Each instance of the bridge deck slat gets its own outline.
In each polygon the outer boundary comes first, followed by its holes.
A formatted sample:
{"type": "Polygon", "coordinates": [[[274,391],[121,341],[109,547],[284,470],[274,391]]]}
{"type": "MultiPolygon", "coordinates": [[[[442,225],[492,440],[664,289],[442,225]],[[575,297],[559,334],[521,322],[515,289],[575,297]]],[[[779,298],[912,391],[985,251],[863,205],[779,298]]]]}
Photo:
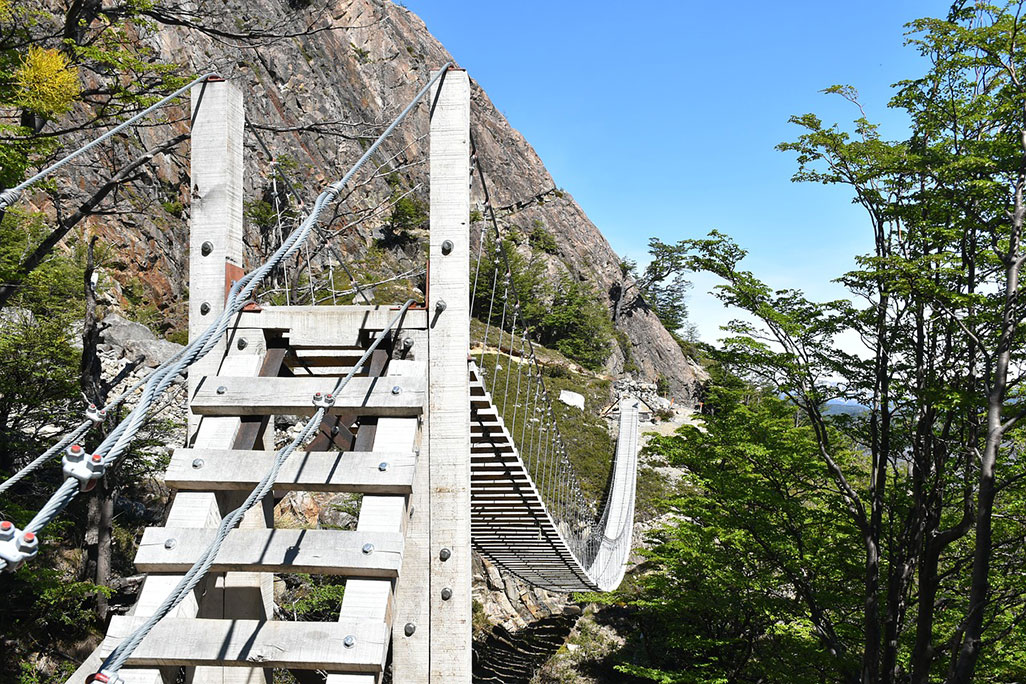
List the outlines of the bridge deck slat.
{"type": "MultiPolygon", "coordinates": [[[[386,654],[388,627],[380,621],[349,620],[336,623],[168,618],[159,622],[129,658],[128,665],[254,665],[303,669],[327,669],[379,673],[386,654]],[[356,636],[356,643],[349,649],[342,642],[348,634],[356,636]]],[[[111,621],[108,636],[101,646],[101,654],[105,656],[145,619],[116,615],[111,621]]]]}
{"type": "MultiPolygon", "coordinates": [[[[213,564],[212,571],[287,572],[375,577],[395,577],[401,565],[404,538],[399,533],[359,532],[329,530],[261,529],[236,529],[230,531],[213,564]],[[373,553],[363,553],[362,547],[369,542],[374,545],[373,553]]],[[[216,531],[206,528],[167,528],[146,528],[135,559],[138,570],[142,572],[177,572],[189,569],[213,539],[216,531]],[[175,539],[174,548],[167,549],[164,542],[169,539],[175,539]]]]}
{"type": "MultiPolygon", "coordinates": [[[[295,453],[284,463],[274,484],[274,490],[288,490],[406,494],[411,491],[416,458],[412,452],[323,452],[310,451],[295,453]],[[378,466],[383,463],[389,464],[383,472],[378,466]]],[[[181,490],[251,490],[260,476],[268,470],[275,456],[274,452],[252,450],[180,449],[175,450],[165,476],[168,485],[181,490]],[[204,464],[199,468],[193,467],[193,462],[200,458],[204,464]]]]}
{"type": "MultiPolygon", "coordinates": [[[[232,377],[218,376],[204,378],[191,403],[193,412],[204,415],[252,415],[285,414],[311,415],[315,409],[311,399],[316,392],[331,393],[336,382],[332,378],[309,377],[280,378],[262,377],[232,377]]],[[[363,377],[354,377],[339,393],[328,413],[335,414],[351,410],[370,416],[415,416],[421,413],[424,404],[425,378],[411,375],[388,379],[363,377]],[[401,389],[397,395],[391,392],[396,385],[401,389]]]]}

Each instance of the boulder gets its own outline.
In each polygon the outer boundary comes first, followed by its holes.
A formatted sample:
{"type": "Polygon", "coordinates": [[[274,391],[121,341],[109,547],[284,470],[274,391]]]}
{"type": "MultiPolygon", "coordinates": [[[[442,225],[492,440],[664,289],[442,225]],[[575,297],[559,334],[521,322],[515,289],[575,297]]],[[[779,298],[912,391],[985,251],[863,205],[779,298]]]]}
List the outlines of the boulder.
{"type": "Polygon", "coordinates": [[[569,406],[575,407],[583,411],[585,407],[585,400],[584,396],[578,393],[567,390],[561,390],[559,397],[559,401],[569,406]]]}

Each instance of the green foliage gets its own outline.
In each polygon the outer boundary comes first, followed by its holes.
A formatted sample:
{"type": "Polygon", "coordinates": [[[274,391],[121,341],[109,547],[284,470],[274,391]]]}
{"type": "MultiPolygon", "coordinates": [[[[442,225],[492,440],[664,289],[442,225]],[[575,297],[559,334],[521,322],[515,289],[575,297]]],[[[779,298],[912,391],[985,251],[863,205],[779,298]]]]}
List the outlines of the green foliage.
{"type": "Polygon", "coordinates": [[[730,375],[722,374],[709,396],[710,413],[703,430],[685,426],[676,436],[652,438],[648,453],[686,470],[689,486],[667,503],[675,521],[654,532],[654,544],[646,553],[649,571],[640,577],[638,590],[612,599],[626,600],[636,609],[635,621],[645,626],[646,658],[620,665],[623,672],[654,681],[679,682],[779,681],[800,682],[844,681],[858,666],[850,653],[829,655],[817,630],[841,631],[846,616],[858,606],[860,563],[851,550],[859,545],[858,531],[843,511],[843,503],[829,485],[829,476],[816,461],[817,441],[809,425],[795,425],[795,407],[766,390],[750,387],[730,375]]]}
{"type": "Polygon", "coordinates": [[[605,307],[597,294],[589,285],[565,274],[560,280],[554,297],[546,313],[542,316],[538,329],[543,344],[551,345],[568,357],[577,361],[587,368],[595,370],[601,367],[610,354],[610,345],[613,335],[613,327],[605,307]]]}
{"type": "MultiPolygon", "coordinates": [[[[1021,608],[1026,592],[1022,575],[1024,472],[1017,445],[1022,441],[1022,365],[1026,352],[1020,266],[1026,261],[1022,167],[1026,164],[1026,88],[1019,77],[1026,65],[1017,40],[1023,29],[1020,5],[957,4],[945,18],[913,21],[910,42],[926,59],[927,73],[899,83],[891,105],[907,112],[912,126],[907,140],[885,141],[849,86],[831,86],[826,92],[850,102],[858,111],[850,129],[826,125],[812,113],[792,118],[800,130],[797,139],[779,147],[797,155],[796,181],[841,185],[864,210],[873,245],[839,281],[849,290],[846,299],[817,303],[796,290],[777,290],[741,266],[746,251],[721,234],[665,246],[665,258],[685,268],[710,272],[724,280],[716,293],[726,304],[747,312],[749,322],[731,323],[724,353],[737,373],[762,382],[794,405],[792,424],[805,431],[801,453],[826,474],[817,491],[803,492],[803,510],[792,510],[785,499],[771,504],[788,515],[777,532],[802,531],[802,548],[787,549],[763,534],[742,541],[756,555],[775,548],[780,596],[800,598],[807,604],[802,624],[784,616],[774,624],[796,625],[791,638],[811,628],[813,637],[777,647],[780,653],[814,647],[801,662],[831,662],[837,678],[865,681],[1018,681],[1023,675],[1021,608]],[[833,499],[832,546],[822,546],[815,535],[829,533],[808,517],[833,499]],[[865,407],[857,414],[833,416],[826,408],[836,398],[865,407]],[[856,339],[865,347],[858,355],[838,341],[856,339]],[[830,580],[825,591],[816,589],[821,576],[830,580]]],[[[745,445],[757,474],[790,492],[789,463],[767,463],[764,457],[788,430],[782,414],[773,432],[750,425],[731,440],[745,445]]],[[[751,489],[731,492],[689,460],[704,493],[724,492],[715,509],[687,507],[705,517],[732,511],[731,496],[748,505],[743,513],[758,522],[766,497],[746,474],[734,468],[733,478],[751,489]]],[[[737,593],[750,584],[748,577],[727,577],[737,593]]],[[[704,454],[720,466],[731,465],[718,449],[704,454]]],[[[718,433],[711,427],[709,438],[689,435],[688,442],[704,446],[718,433]]],[[[816,482],[811,472],[800,475],[799,482],[816,482]]],[[[712,410],[734,414],[720,402],[712,410]]]]}
{"type": "Polygon", "coordinates": [[[529,236],[529,243],[532,248],[550,254],[555,254],[558,250],[558,246],[552,233],[548,231],[540,221],[535,221],[529,236]]]}
{"type": "Polygon", "coordinates": [[[507,330],[513,327],[514,316],[518,330],[525,327],[538,340],[585,367],[594,370],[601,367],[609,356],[613,333],[613,327],[601,298],[590,285],[564,274],[554,288],[546,279],[546,269],[541,260],[526,257],[518,250],[515,236],[510,235],[497,245],[490,236],[485,239],[484,255],[472,276],[475,298],[472,309],[479,319],[486,321],[490,312],[492,325],[504,325],[507,330]],[[511,277],[507,278],[507,263],[511,277]]]}
{"type": "Polygon", "coordinates": [[[338,614],[345,591],[345,578],[329,576],[313,576],[305,574],[292,574],[283,576],[288,591],[279,608],[288,615],[290,620],[315,621],[329,622],[337,620],[338,614]]]}
{"type": "MultiPolygon", "coordinates": [[[[10,305],[25,308],[40,316],[63,317],[67,319],[80,315],[84,262],[80,247],[76,247],[69,252],[56,254],[47,259],[21,282],[16,295],[10,301],[10,305]]],[[[0,224],[0,283],[15,282],[18,265],[24,257],[49,231],[45,216],[39,213],[29,213],[13,207],[6,212],[0,224]]]]}
{"type": "Polygon", "coordinates": [[[247,220],[263,233],[276,227],[278,222],[278,215],[272,204],[262,199],[255,199],[244,201],[244,215],[247,220]]]}
{"type": "Polygon", "coordinates": [[[389,224],[394,233],[405,233],[420,227],[427,221],[427,204],[422,200],[412,195],[407,195],[395,201],[390,217],[389,224]]]}
{"type": "Polygon", "coordinates": [[[629,259],[621,260],[620,268],[623,277],[632,277],[642,300],[656,315],[667,330],[673,333],[686,325],[687,321],[686,297],[691,284],[684,276],[688,266],[685,257],[685,247],[681,245],[667,245],[655,237],[649,240],[649,247],[651,258],[643,273],[638,273],[636,263],[629,259]]]}

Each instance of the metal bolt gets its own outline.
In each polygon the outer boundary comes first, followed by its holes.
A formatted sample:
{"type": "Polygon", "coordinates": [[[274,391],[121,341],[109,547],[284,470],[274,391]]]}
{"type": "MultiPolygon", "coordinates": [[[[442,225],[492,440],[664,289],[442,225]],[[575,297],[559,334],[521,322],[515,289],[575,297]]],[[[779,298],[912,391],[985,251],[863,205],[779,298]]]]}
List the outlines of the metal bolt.
{"type": "Polygon", "coordinates": [[[451,552],[449,548],[441,548],[439,555],[440,560],[444,562],[448,560],[451,556],[451,552]]]}
{"type": "Polygon", "coordinates": [[[402,349],[405,351],[409,351],[414,345],[414,340],[410,337],[406,337],[402,342],[402,349]]]}
{"type": "Polygon", "coordinates": [[[365,543],[362,548],[362,552],[365,554],[369,554],[373,552],[374,550],[374,545],[371,543],[365,543]]]}
{"type": "Polygon", "coordinates": [[[351,635],[348,635],[344,638],[343,643],[346,648],[351,648],[355,646],[356,640],[355,636],[351,635]]]}
{"type": "Polygon", "coordinates": [[[216,392],[218,395],[222,395],[226,393],[227,389],[226,386],[217,386],[216,392]]]}
{"type": "Polygon", "coordinates": [[[237,347],[239,350],[243,350],[248,347],[248,340],[244,338],[240,338],[237,343],[237,347]]]}
{"type": "Polygon", "coordinates": [[[443,300],[437,300],[435,308],[437,313],[442,313],[447,307],[447,303],[443,300]]]}
{"type": "Polygon", "coordinates": [[[200,307],[200,311],[201,315],[205,315],[209,313],[210,311],[210,304],[206,302],[203,302],[200,307]]]}
{"type": "Polygon", "coordinates": [[[400,386],[393,386],[391,393],[394,395],[398,395],[400,394],[402,390],[400,386]]]}
{"type": "Polygon", "coordinates": [[[452,240],[444,240],[441,246],[441,251],[443,255],[449,255],[452,251],[454,246],[452,240]]]}
{"type": "Polygon", "coordinates": [[[197,458],[192,461],[192,468],[197,469],[202,468],[205,464],[204,460],[200,458],[197,458]]]}
{"type": "Polygon", "coordinates": [[[331,428],[330,433],[333,437],[338,435],[340,431],[340,427],[336,425],[331,428]]]}
{"type": "Polygon", "coordinates": [[[447,587],[442,589],[441,594],[441,598],[445,601],[449,600],[452,596],[452,589],[447,587]]]}
{"type": "Polygon", "coordinates": [[[385,462],[381,462],[378,466],[379,471],[383,472],[387,471],[389,463],[385,462]]]}
{"type": "Polygon", "coordinates": [[[164,543],[164,548],[169,550],[174,549],[177,545],[176,539],[172,538],[168,538],[164,543]]]}
{"type": "Polygon", "coordinates": [[[213,249],[213,244],[209,241],[204,241],[201,246],[201,252],[202,256],[209,256],[213,249]]]}
{"type": "Polygon", "coordinates": [[[404,632],[407,637],[411,636],[415,633],[416,629],[416,625],[413,623],[407,623],[404,627],[404,632]]]}

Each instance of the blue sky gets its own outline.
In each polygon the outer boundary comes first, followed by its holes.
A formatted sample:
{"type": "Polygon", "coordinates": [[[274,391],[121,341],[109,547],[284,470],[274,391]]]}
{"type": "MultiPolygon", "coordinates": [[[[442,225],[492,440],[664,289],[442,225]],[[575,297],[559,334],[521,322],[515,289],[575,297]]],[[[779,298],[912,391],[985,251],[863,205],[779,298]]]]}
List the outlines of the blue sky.
{"type": "MultiPolygon", "coordinates": [[[[852,121],[856,113],[849,104],[819,91],[838,82],[856,87],[871,119],[882,122],[884,136],[902,137],[906,120],[886,107],[895,81],[920,75],[926,68],[912,48],[904,46],[904,24],[917,17],[945,15],[946,3],[906,0],[857,2],[761,2],[707,3],[659,0],[641,3],[562,1],[485,2],[481,0],[407,0],[403,3],[420,17],[535,148],[559,185],[571,193],[619,253],[644,263],[651,235],[670,242],[720,229],[750,251],[746,266],[774,287],[797,287],[822,300],[844,294],[829,281],[851,267],[853,255],[871,246],[868,224],[843,188],[791,183],[794,155],[774,150],[775,145],[798,135],[788,116],[814,111],[827,123],[852,121]]],[[[690,299],[691,317],[705,340],[713,341],[731,314],[705,292],[715,284],[709,277],[698,277],[690,299]]]]}

